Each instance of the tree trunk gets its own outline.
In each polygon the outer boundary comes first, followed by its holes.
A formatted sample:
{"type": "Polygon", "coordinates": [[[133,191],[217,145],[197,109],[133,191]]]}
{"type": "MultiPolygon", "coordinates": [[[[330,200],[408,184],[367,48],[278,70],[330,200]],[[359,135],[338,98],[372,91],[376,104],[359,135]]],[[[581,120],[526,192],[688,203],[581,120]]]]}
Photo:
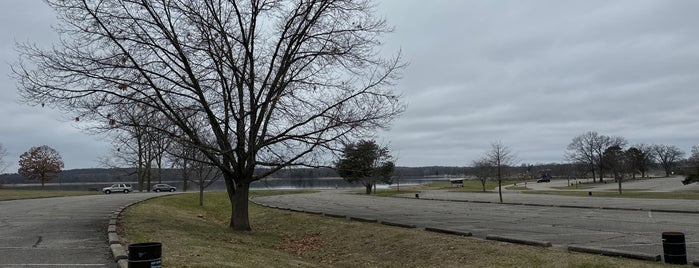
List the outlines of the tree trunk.
{"type": "MultiPolygon", "coordinates": [[[[237,231],[252,231],[249,223],[248,198],[249,192],[249,188],[250,184],[245,182],[238,182],[236,191],[228,191],[229,198],[231,202],[231,221],[229,226],[232,230],[237,231]]],[[[235,182],[231,180],[232,183],[236,183],[235,182]]]]}
{"type": "Polygon", "coordinates": [[[486,186],[485,188],[486,182],[486,180],[484,179],[482,180],[481,181],[482,187],[482,191],[485,192],[486,192],[486,186]]]}
{"type": "Polygon", "coordinates": [[[199,206],[202,207],[203,207],[203,198],[204,184],[202,180],[203,179],[200,179],[199,190],[199,206]]]}
{"type": "Polygon", "coordinates": [[[592,173],[593,183],[596,183],[596,176],[595,171],[596,170],[592,169],[592,173]]]}
{"type": "Polygon", "coordinates": [[[182,173],[183,183],[183,187],[182,191],[185,192],[187,192],[188,188],[189,175],[189,171],[186,169],[188,168],[185,161],[185,164],[183,164],[182,173]]]}
{"type": "Polygon", "coordinates": [[[372,190],[372,184],[365,184],[365,188],[366,192],[364,193],[368,194],[366,195],[371,194],[372,190]]]}
{"type": "Polygon", "coordinates": [[[618,189],[620,196],[622,193],[622,180],[621,178],[617,178],[618,184],[618,189]]]}
{"type": "Polygon", "coordinates": [[[501,204],[503,202],[502,193],[501,188],[502,190],[502,180],[500,179],[498,179],[498,185],[499,199],[501,204]]]}

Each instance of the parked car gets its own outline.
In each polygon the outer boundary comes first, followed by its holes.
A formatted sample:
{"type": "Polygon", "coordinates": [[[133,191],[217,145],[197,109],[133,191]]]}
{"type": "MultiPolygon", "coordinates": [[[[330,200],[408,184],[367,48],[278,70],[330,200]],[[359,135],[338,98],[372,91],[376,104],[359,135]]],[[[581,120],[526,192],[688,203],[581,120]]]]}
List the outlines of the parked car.
{"type": "Polygon", "coordinates": [[[547,177],[543,177],[539,179],[538,178],[537,183],[546,182],[550,182],[551,180],[551,179],[547,177]]]}
{"type": "Polygon", "coordinates": [[[108,187],[104,187],[102,190],[105,194],[109,194],[113,192],[119,192],[128,193],[132,191],[132,186],[129,184],[114,184],[108,187]]]}
{"type": "Polygon", "coordinates": [[[176,191],[176,187],[166,184],[156,184],[151,187],[151,189],[152,191],[157,192],[165,191],[174,192],[176,191]]]}

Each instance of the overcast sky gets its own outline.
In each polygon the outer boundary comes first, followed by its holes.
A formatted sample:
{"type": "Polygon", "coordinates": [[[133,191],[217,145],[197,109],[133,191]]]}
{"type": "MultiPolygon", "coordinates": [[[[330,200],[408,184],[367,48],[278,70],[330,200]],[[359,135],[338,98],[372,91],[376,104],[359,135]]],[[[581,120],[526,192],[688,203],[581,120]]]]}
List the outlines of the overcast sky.
{"type": "MultiPolygon", "coordinates": [[[[388,132],[381,133],[379,142],[388,145],[401,166],[453,165],[463,166],[480,157],[493,142],[500,141],[517,154],[517,163],[562,162],[566,147],[574,137],[588,131],[624,137],[631,143],[658,143],[674,145],[688,152],[691,146],[699,144],[699,22],[699,1],[690,0],[566,1],[504,1],[482,0],[425,1],[379,0],[378,15],[384,16],[396,31],[385,38],[384,52],[391,53],[401,49],[403,56],[410,64],[397,88],[404,96],[408,108],[388,132]]],[[[56,111],[18,104],[16,83],[10,76],[9,64],[16,62],[15,41],[29,41],[48,47],[58,38],[51,28],[56,16],[41,1],[5,0],[0,14],[0,81],[0,142],[7,148],[11,165],[7,172],[16,172],[18,156],[31,147],[45,144],[55,148],[62,154],[67,168],[99,167],[97,159],[108,154],[109,145],[104,139],[82,133],[56,111]]]]}

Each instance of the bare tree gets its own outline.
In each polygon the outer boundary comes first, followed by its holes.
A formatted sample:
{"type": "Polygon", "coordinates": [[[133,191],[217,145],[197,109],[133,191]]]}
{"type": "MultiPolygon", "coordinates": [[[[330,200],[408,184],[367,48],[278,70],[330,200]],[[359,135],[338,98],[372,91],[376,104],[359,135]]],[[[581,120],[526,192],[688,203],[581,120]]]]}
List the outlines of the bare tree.
{"type": "Polygon", "coordinates": [[[41,181],[42,189],[44,188],[45,182],[51,180],[59,174],[64,165],[60,155],[56,150],[48,146],[45,145],[31,148],[20,156],[18,173],[28,179],[41,181]]]}
{"type": "Polygon", "coordinates": [[[595,132],[590,131],[578,136],[574,137],[570,144],[568,145],[565,157],[569,162],[578,163],[588,169],[592,173],[593,182],[596,182],[596,160],[597,158],[595,153],[597,148],[599,147],[598,134],[595,132]]]}
{"type": "Polygon", "coordinates": [[[653,150],[656,158],[661,167],[663,168],[667,178],[672,174],[672,170],[680,159],[685,154],[678,147],[670,145],[657,144],[653,146],[653,150]]]}
{"type": "Polygon", "coordinates": [[[692,164],[699,164],[699,146],[695,145],[693,145],[690,150],[690,155],[687,160],[692,164]]]}
{"type": "Polygon", "coordinates": [[[509,147],[505,145],[499,141],[497,142],[491,143],[491,147],[489,151],[486,152],[485,157],[488,163],[492,166],[497,177],[498,183],[498,188],[499,198],[501,203],[503,202],[502,195],[502,169],[512,165],[515,158],[515,156],[509,147]]]}
{"type": "Polygon", "coordinates": [[[647,176],[647,172],[655,165],[654,161],[655,155],[652,145],[645,144],[641,143],[642,144],[637,144],[632,147],[638,150],[638,155],[636,155],[635,164],[635,169],[641,173],[642,178],[647,176]]]}
{"type": "Polygon", "coordinates": [[[595,177],[596,171],[599,175],[600,182],[604,182],[604,175],[602,159],[604,152],[608,147],[615,146],[624,147],[627,142],[623,137],[601,135],[593,131],[589,131],[574,138],[567,148],[566,159],[570,162],[580,163],[586,166],[592,174],[593,182],[596,182],[595,177]]]}
{"type": "Polygon", "coordinates": [[[148,129],[188,141],[222,172],[231,205],[230,229],[251,231],[248,216],[248,193],[250,184],[288,166],[309,166],[328,165],[326,156],[340,150],[344,143],[386,126],[405,109],[393,88],[404,65],[398,56],[387,59],[380,57],[378,51],[381,37],[392,30],[383,19],[376,18],[371,0],[243,1],[184,0],[170,1],[118,1],[46,0],[58,14],[59,24],[56,28],[63,41],[47,51],[28,45],[19,46],[20,60],[13,68],[24,101],[33,105],[48,104],[78,114],[87,121],[108,122],[106,115],[115,112],[119,106],[135,104],[147,107],[167,120],[173,128],[161,129],[154,127],[148,129]],[[213,146],[207,145],[199,135],[204,132],[216,138],[213,146]],[[187,118],[201,118],[207,124],[202,131],[187,118]],[[254,174],[257,167],[266,167],[265,172],[254,174]]]}
{"type": "Polygon", "coordinates": [[[220,169],[205,164],[205,162],[192,162],[193,164],[192,170],[196,178],[193,182],[198,186],[199,196],[199,206],[203,206],[204,200],[204,190],[211,185],[216,182],[221,178],[221,174],[220,169]]]}
{"type": "Polygon", "coordinates": [[[482,191],[486,193],[486,182],[493,172],[493,167],[488,159],[484,158],[476,160],[474,160],[472,164],[473,166],[473,175],[476,176],[482,185],[482,191]]]}
{"type": "Polygon", "coordinates": [[[3,144],[0,143],[0,173],[2,173],[6,170],[9,165],[9,164],[6,159],[7,155],[7,151],[3,145],[3,144]]]}
{"type": "Polygon", "coordinates": [[[604,151],[602,161],[602,166],[613,175],[613,177],[618,184],[618,190],[619,194],[622,194],[622,184],[623,180],[627,173],[631,171],[630,168],[631,167],[629,154],[625,151],[619,145],[615,145],[609,147],[604,151]]]}

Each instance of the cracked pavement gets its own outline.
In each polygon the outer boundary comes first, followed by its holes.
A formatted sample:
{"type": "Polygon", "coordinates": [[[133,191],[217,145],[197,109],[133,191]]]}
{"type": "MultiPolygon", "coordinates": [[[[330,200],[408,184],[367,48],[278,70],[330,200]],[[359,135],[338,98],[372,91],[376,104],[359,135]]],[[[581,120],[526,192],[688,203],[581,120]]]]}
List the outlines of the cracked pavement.
{"type": "Polygon", "coordinates": [[[106,231],[110,217],[118,207],[154,196],[154,194],[138,193],[124,194],[97,195],[35,199],[0,201],[0,267],[116,267],[107,243],[106,231]]]}

